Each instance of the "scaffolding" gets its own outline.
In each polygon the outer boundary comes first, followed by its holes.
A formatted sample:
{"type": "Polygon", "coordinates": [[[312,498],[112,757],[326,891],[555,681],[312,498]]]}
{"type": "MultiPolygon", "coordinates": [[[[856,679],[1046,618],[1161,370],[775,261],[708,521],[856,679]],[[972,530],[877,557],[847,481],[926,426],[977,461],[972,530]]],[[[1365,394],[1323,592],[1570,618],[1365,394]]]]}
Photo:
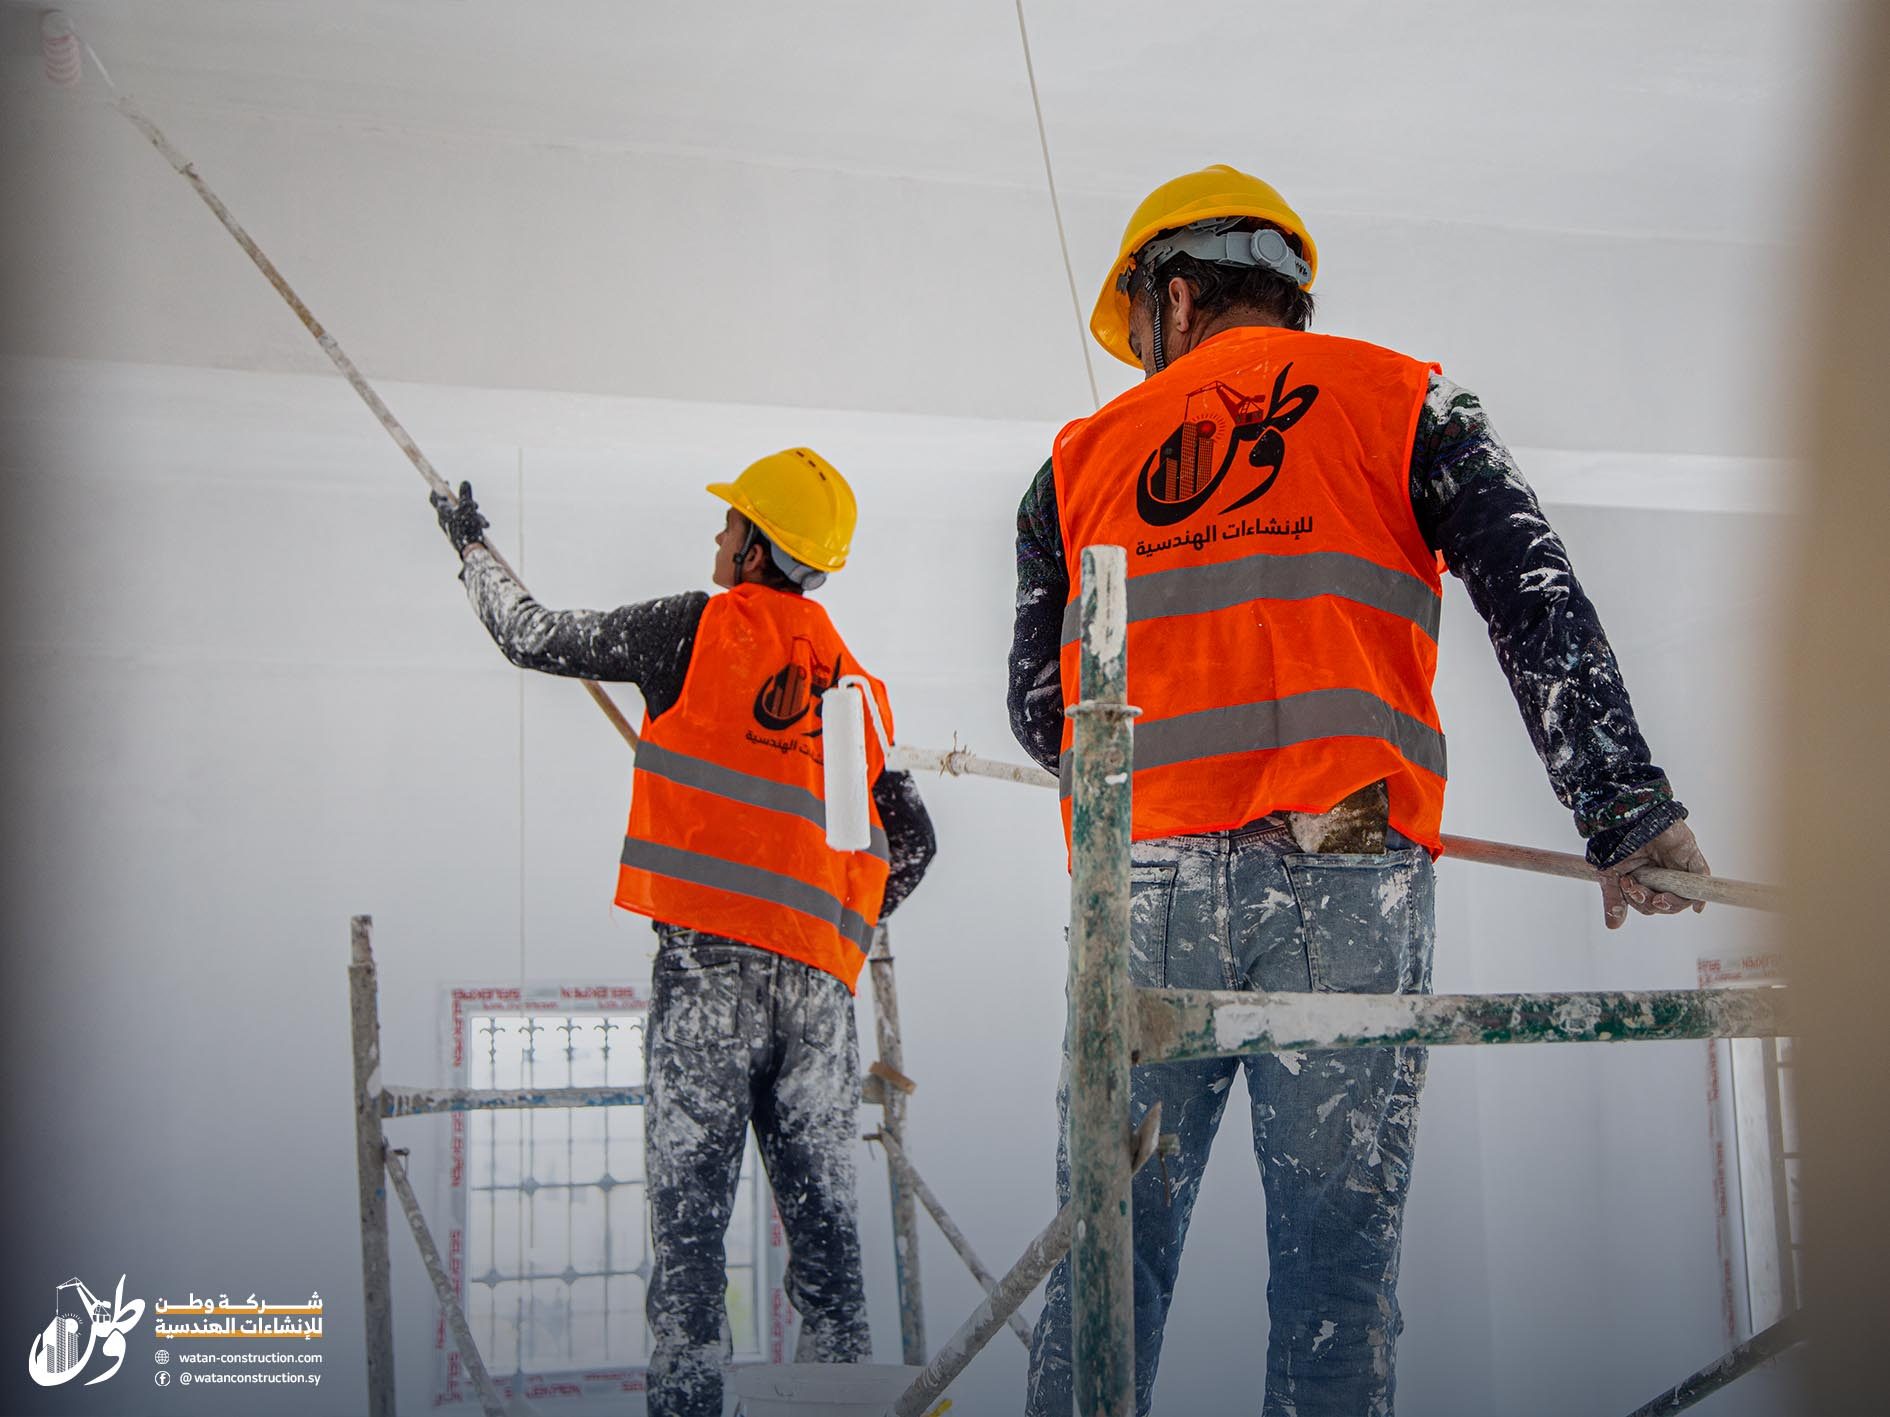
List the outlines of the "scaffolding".
{"type": "MultiPolygon", "coordinates": [[[[1135,1410],[1129,1182],[1163,1146],[1158,1106],[1130,1127],[1130,1072],[1134,1066],[1189,1059],[1370,1047],[1772,1038],[1788,1033],[1787,991],[1781,987],[1490,995],[1309,994],[1132,987],[1129,974],[1130,822],[1134,715],[1126,693],[1126,553],[1119,547],[1088,547],[1083,551],[1079,687],[1072,759],[1071,1015],[1069,1138],[1072,1197],[1003,1276],[993,1276],[907,1153],[907,1100],[916,1087],[905,1071],[891,946],[885,929],[876,932],[868,958],[879,1054],[862,1079],[862,1099],[881,1108],[880,1126],[866,1137],[886,1155],[903,1361],[924,1370],[890,1410],[892,1417],[923,1417],[991,1339],[1006,1326],[1028,1346],[1021,1305],[1066,1254],[1071,1255],[1077,1412],[1083,1417],[1131,1417],[1135,1410]],[[987,1296],[947,1341],[930,1351],[926,1343],[916,1214],[923,1207],[987,1296]]],[[[388,1185],[408,1222],[442,1314],[486,1417],[516,1412],[485,1366],[407,1175],[404,1150],[388,1147],[383,1124],[390,1119],[473,1110],[642,1105],[642,1088],[583,1087],[507,1090],[400,1087],[381,1080],[377,985],[369,916],[353,919],[349,968],[370,1417],[392,1417],[395,1407],[388,1185]]],[[[1801,1315],[1791,1315],[1642,1407],[1634,1415],[1680,1411],[1804,1340],[1801,1315]]],[[[956,747],[950,750],[896,749],[889,766],[1050,787],[1058,780],[1034,767],[984,759],[956,747]]],[[[1638,871],[1646,884],[1687,898],[1761,910],[1784,907],[1778,887],[1680,872],[1638,871]]],[[[1458,859],[1591,880],[1599,873],[1579,856],[1448,836],[1447,851],[1458,859]]]]}

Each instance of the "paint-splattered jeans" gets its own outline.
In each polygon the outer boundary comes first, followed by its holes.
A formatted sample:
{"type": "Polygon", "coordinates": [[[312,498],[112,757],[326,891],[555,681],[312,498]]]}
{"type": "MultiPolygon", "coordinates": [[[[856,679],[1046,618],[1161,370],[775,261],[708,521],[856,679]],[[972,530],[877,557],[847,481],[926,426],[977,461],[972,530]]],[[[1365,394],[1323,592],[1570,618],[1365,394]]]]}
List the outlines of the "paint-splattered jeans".
{"type": "Polygon", "coordinates": [[[726,1293],[724,1236],[731,1217],[748,1127],[752,1123],[790,1246],[785,1291],[802,1320],[797,1362],[856,1362],[871,1357],[858,1236],[854,1151],[860,1080],[852,995],[836,978],[792,960],[739,942],[665,926],[653,974],[653,994],[646,1037],[647,1089],[645,1125],[653,1263],[646,1308],[654,1339],[647,1384],[650,1417],[721,1417],[726,1293]]]}
{"type": "MultiPolygon", "coordinates": [[[[1402,1327],[1395,1290],[1425,1051],[1403,1048],[1226,1058],[1136,1068],[1132,1080],[1133,1117],[1160,1101],[1163,1131],[1178,1134],[1180,1154],[1142,1169],[1132,1186],[1137,1413],[1148,1414],[1163,1334],[1190,1216],[1234,1073],[1245,1067],[1265,1201],[1270,1268],[1264,1417],[1378,1417],[1392,1413],[1394,1344],[1402,1327]]],[[[1434,938],[1434,882],[1429,855],[1393,831],[1383,855],[1300,854],[1282,820],[1268,817],[1239,830],[1137,843],[1132,850],[1131,973],[1136,986],[1346,992],[1428,991],[1434,938]]],[[[1068,1260],[1053,1271],[1031,1349],[1026,1410],[1031,1417],[1064,1417],[1071,1412],[1071,1298],[1068,1260]]],[[[1231,1370],[1244,1363],[1252,1328],[1241,1315],[1228,1321],[1226,1350],[1231,1370]]],[[[1059,1091],[1058,1193],[1069,1195],[1066,1083],[1059,1091]]],[[[1242,1394],[1215,1412],[1249,1410],[1245,1381],[1230,1370],[1227,1391],[1242,1394]]]]}

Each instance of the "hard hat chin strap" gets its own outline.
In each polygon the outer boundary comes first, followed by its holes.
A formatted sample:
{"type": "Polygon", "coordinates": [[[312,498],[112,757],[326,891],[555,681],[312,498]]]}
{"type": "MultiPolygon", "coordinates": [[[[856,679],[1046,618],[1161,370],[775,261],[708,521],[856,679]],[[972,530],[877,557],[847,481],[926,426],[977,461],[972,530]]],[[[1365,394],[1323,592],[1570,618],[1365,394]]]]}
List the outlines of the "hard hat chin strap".
{"type": "Polygon", "coordinates": [[[1164,318],[1161,285],[1155,274],[1154,263],[1150,262],[1146,270],[1145,283],[1151,302],[1152,334],[1149,372],[1153,374],[1162,372],[1166,365],[1163,330],[1164,318]]]}

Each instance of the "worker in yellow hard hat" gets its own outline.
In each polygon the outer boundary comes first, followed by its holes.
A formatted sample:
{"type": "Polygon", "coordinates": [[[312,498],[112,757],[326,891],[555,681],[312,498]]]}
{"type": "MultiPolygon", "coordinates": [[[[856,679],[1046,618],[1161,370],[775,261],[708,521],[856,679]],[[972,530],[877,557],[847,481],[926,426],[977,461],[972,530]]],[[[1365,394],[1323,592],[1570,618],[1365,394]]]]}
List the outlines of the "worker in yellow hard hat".
{"type": "MultiPolygon", "coordinates": [[[[1434,936],[1432,858],[1439,853],[1447,755],[1432,689],[1444,567],[1461,577],[1488,630],[1532,741],[1601,874],[1605,925],[1682,911],[1691,903],[1636,879],[1646,867],[1708,869],[1679,804],[1641,735],[1612,650],[1561,543],[1477,399],[1427,363],[1366,342],[1310,332],[1319,255],[1307,223],[1271,184],[1220,165],[1160,185],[1132,214],[1096,301],[1090,327],[1105,350],[1144,371],[1144,382],[1063,429],[1020,507],[1009,705],[1015,734],[1034,759],[1063,778],[1067,831],[1072,737],[1063,706],[1076,700],[1079,553],[1090,544],[1128,547],[1128,701],[1138,705],[1132,799],[1131,977],[1143,987],[1414,993],[1429,989],[1434,936]]],[[[1395,1288],[1425,1054],[1410,1047],[1248,1055],[1136,1068],[1131,1121],[1158,1102],[1179,1150],[1133,1182],[1135,1348],[1132,1367],[1139,1411],[1147,1412],[1188,1222],[1235,1070],[1245,1069],[1267,1212],[1269,1324],[1264,1414],[1322,1417],[1392,1412],[1400,1317],[1395,1288]]],[[[1053,1273],[1031,1351],[1026,1412],[1037,1417],[1091,1410],[1114,1356],[1074,1371],[1069,1265],[1053,1273]]]]}
{"type": "Polygon", "coordinates": [[[791,448],[760,459],[735,479],[706,489],[729,505],[715,545],[713,597],[695,591],[604,612],[545,610],[483,546],[487,522],[465,484],[456,503],[434,496],[441,525],[461,555],[466,591],[486,628],[513,664],[560,675],[636,684],[646,701],[629,820],[617,866],[616,904],[652,919],[659,940],[646,1036],[645,1134],[652,1263],[646,1306],[653,1339],[647,1390],[651,1417],[720,1417],[726,1317],[723,1248],[748,1131],[752,1125],[790,1246],[785,1290],[803,1321],[796,1356],[802,1362],[857,1362],[870,1357],[856,1213],[854,1153],[860,1083],[852,995],[877,924],[915,888],[936,850],[930,820],[909,775],[885,767],[894,718],[885,687],[858,662],[810,592],[847,563],[857,516],[853,491],[835,468],[812,449],[791,448]],[[871,698],[865,726],[871,840],[863,851],[828,844],[822,693],[845,682],[871,698]]]}

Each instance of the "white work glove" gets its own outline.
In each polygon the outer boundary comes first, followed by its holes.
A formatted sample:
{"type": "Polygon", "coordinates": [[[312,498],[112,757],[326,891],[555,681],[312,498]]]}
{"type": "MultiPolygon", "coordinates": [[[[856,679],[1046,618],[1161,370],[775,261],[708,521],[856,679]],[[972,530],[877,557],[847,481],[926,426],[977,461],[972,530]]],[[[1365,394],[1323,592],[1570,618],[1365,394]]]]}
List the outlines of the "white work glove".
{"type": "Polygon", "coordinates": [[[1603,869],[1600,879],[1606,928],[1617,929],[1624,921],[1628,904],[1642,914],[1661,915],[1678,913],[1690,907],[1697,913],[1704,909],[1704,902],[1692,901],[1672,893],[1654,890],[1637,879],[1634,873],[1641,868],[1664,868],[1706,875],[1711,871],[1688,824],[1681,820],[1613,866],[1603,869]]]}

